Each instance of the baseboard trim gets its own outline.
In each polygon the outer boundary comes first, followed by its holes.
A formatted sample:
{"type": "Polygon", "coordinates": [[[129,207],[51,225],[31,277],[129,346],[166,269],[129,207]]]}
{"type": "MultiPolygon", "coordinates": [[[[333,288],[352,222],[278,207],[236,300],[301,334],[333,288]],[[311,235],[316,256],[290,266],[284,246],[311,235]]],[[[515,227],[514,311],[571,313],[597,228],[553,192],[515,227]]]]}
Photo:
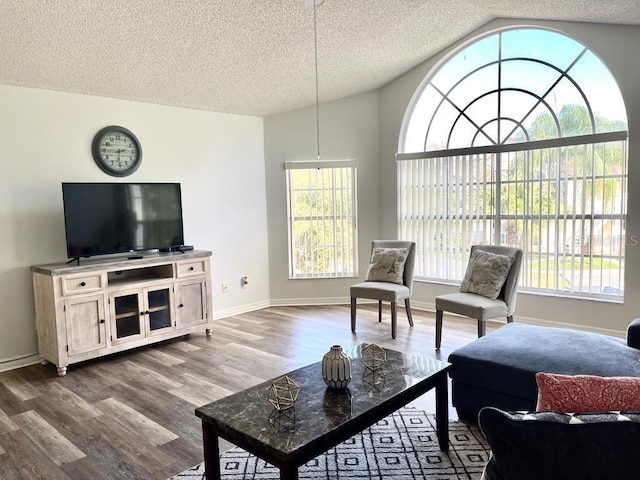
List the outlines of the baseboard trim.
{"type": "Polygon", "coordinates": [[[38,353],[34,353],[29,355],[11,359],[6,359],[0,360],[0,372],[3,372],[20,368],[33,365],[40,363],[40,358],[38,353]]]}
{"type": "Polygon", "coordinates": [[[347,305],[351,302],[349,297],[335,297],[317,298],[299,298],[277,299],[270,301],[270,306],[310,306],[319,305],[317,306],[326,305],[347,305]]]}
{"type": "MultiPolygon", "coordinates": [[[[270,306],[292,306],[335,305],[350,305],[350,297],[328,297],[326,298],[296,298],[271,300],[270,306]]],[[[433,303],[417,302],[411,299],[411,308],[414,309],[435,312],[435,306],[433,303]]],[[[357,301],[358,305],[363,304],[376,304],[378,300],[364,299],[359,298],[357,301]]],[[[403,301],[401,306],[404,306],[403,301]]]]}
{"type": "Polygon", "coordinates": [[[267,300],[256,302],[251,304],[243,305],[237,307],[226,309],[221,310],[213,309],[214,313],[213,317],[214,321],[220,319],[251,312],[269,307],[272,304],[267,300]]]}

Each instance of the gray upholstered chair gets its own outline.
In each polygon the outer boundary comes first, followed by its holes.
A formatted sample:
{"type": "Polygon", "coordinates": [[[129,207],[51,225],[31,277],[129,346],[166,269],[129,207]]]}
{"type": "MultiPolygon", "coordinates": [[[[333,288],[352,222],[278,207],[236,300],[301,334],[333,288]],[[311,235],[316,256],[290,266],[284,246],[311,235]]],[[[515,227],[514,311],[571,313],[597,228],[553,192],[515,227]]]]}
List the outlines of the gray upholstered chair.
{"type": "Polygon", "coordinates": [[[413,327],[413,323],[410,305],[410,299],[412,290],[416,243],[411,241],[379,240],[372,241],[371,259],[372,261],[375,248],[408,249],[404,266],[401,283],[394,283],[383,281],[373,281],[369,280],[350,286],[351,308],[351,329],[354,333],[356,329],[356,298],[362,298],[378,300],[378,321],[382,322],[382,301],[388,301],[391,305],[391,322],[392,338],[396,339],[397,325],[397,302],[404,300],[407,315],[410,326],[413,327]]]}
{"type": "Polygon", "coordinates": [[[508,323],[512,322],[516,304],[518,278],[522,263],[522,250],[514,247],[482,245],[475,245],[471,247],[470,260],[476,250],[513,257],[513,261],[497,298],[493,299],[476,293],[461,292],[437,296],[435,300],[436,314],[436,349],[440,348],[441,344],[443,313],[445,311],[477,319],[478,323],[478,337],[484,336],[486,331],[486,321],[493,318],[506,317],[508,323]]]}

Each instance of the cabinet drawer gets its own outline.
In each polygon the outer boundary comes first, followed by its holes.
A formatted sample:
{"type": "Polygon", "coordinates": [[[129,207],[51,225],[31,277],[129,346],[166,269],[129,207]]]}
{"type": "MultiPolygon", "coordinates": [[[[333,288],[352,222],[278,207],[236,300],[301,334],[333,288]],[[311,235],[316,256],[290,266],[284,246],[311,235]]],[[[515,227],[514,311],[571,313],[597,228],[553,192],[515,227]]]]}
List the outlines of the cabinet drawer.
{"type": "Polygon", "coordinates": [[[197,275],[201,275],[205,273],[206,269],[206,260],[198,260],[196,261],[186,262],[182,262],[177,264],[177,277],[182,278],[197,275]]]}
{"type": "Polygon", "coordinates": [[[62,294],[66,296],[71,295],[99,291],[105,288],[104,280],[104,276],[98,273],[94,274],[86,274],[75,276],[66,276],[61,278],[62,288],[62,294]]]}

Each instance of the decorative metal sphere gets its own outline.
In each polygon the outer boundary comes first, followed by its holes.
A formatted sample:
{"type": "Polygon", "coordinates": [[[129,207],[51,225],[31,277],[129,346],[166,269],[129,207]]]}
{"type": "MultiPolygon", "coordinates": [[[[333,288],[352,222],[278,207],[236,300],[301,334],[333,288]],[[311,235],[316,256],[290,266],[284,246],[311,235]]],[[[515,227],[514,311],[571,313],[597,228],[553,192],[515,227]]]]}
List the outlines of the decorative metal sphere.
{"type": "Polygon", "coordinates": [[[364,365],[364,366],[373,371],[374,371],[382,367],[386,361],[386,353],[383,348],[375,344],[371,343],[369,344],[363,344],[361,351],[361,361],[364,365]]]}
{"type": "Polygon", "coordinates": [[[286,375],[285,375],[274,380],[269,388],[268,395],[268,400],[276,409],[280,411],[288,409],[294,406],[300,390],[299,385],[286,375]]]}

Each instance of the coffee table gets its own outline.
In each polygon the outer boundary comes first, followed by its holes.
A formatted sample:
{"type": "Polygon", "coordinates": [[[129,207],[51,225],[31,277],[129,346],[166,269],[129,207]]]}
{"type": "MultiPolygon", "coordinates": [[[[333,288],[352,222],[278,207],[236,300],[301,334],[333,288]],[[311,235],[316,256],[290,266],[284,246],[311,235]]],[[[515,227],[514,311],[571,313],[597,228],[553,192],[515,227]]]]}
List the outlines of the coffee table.
{"type": "Polygon", "coordinates": [[[437,434],[440,450],[447,451],[449,447],[448,430],[448,363],[429,358],[386,349],[387,360],[383,367],[375,372],[370,371],[360,361],[362,344],[345,351],[351,357],[352,379],[346,391],[328,390],[321,376],[321,361],[285,374],[301,387],[294,407],[279,413],[266,398],[272,381],[268,381],[196,409],[195,413],[202,421],[206,479],[220,479],[219,438],[223,438],[280,469],[280,480],[297,480],[300,466],[386,417],[433,388],[436,388],[436,420],[437,434]]]}

